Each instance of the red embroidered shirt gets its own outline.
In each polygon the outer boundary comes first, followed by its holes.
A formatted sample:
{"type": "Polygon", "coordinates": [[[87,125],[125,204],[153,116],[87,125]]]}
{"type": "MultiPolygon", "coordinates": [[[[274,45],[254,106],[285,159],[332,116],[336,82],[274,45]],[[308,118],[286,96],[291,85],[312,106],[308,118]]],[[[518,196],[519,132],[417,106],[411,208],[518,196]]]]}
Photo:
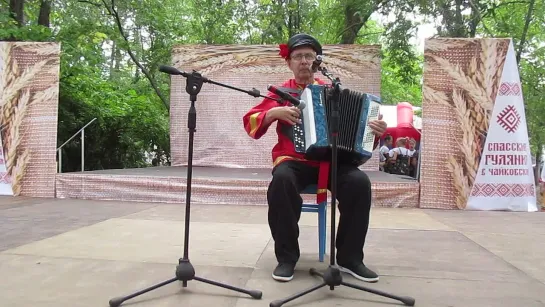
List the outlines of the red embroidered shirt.
{"type": "MultiPolygon", "coordinates": [[[[264,124],[263,121],[268,111],[274,107],[291,105],[287,102],[278,103],[277,101],[265,98],[262,102],[251,109],[243,117],[244,127],[249,136],[255,139],[259,139],[268,131],[269,127],[272,123],[264,124]]],[[[309,161],[305,159],[303,154],[296,152],[292,139],[286,135],[285,131],[289,131],[291,124],[281,121],[277,121],[276,131],[278,136],[278,143],[272,148],[272,156],[273,166],[275,166],[286,160],[296,160],[305,162],[315,166],[319,166],[319,161],[309,161]]],[[[304,85],[297,84],[294,79],[290,79],[282,84],[281,87],[300,90],[304,89],[304,85]]],[[[272,98],[280,98],[279,96],[271,92],[268,96],[272,98]]],[[[326,84],[322,80],[316,79],[314,83],[317,84],[326,84]]]]}
{"type": "MultiPolygon", "coordinates": [[[[281,104],[274,100],[270,99],[264,98],[261,103],[257,105],[247,112],[243,117],[243,121],[244,127],[249,136],[255,139],[259,139],[267,132],[269,127],[273,123],[264,124],[264,119],[268,111],[272,108],[280,106],[289,106],[290,102],[284,102],[281,104]]],[[[278,137],[278,143],[273,147],[272,152],[273,167],[287,160],[293,160],[302,161],[311,165],[316,166],[320,165],[320,161],[310,161],[305,159],[303,154],[296,152],[292,139],[285,133],[290,130],[290,124],[278,120],[276,130],[278,137]]],[[[304,89],[304,85],[297,84],[294,78],[282,83],[281,87],[300,90],[304,89]]],[[[323,80],[316,78],[314,84],[319,84],[323,85],[327,84],[323,80]]],[[[279,98],[276,94],[270,93],[269,97],[274,98],[279,98]]],[[[376,136],[374,147],[377,147],[379,138],[376,136]]]]}

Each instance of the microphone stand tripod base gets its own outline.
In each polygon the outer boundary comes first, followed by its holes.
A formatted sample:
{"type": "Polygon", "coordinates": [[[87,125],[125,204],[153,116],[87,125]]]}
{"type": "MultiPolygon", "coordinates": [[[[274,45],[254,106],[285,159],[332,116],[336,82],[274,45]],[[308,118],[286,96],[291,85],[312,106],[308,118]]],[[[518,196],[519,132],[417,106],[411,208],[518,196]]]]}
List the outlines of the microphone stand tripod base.
{"type": "Polygon", "coordinates": [[[310,275],[314,276],[318,276],[322,278],[323,282],[286,298],[274,301],[270,303],[269,307],[279,307],[289,302],[326,286],[329,286],[330,290],[334,290],[335,287],[344,286],[355,289],[376,294],[400,301],[407,306],[415,306],[415,299],[407,296],[399,296],[391,294],[378,290],[354,284],[343,281],[339,268],[336,266],[329,265],[327,269],[322,273],[318,272],[314,267],[309,270],[310,275]]]}
{"type": "Polygon", "coordinates": [[[262,299],[262,292],[255,290],[248,290],[239,288],[207,279],[196,276],[194,267],[188,259],[181,258],[177,267],[176,268],[176,277],[170,279],[152,286],[139,291],[127,296],[117,297],[110,300],[108,305],[111,307],[118,307],[125,301],[156,289],[164,286],[176,281],[182,281],[182,286],[187,288],[187,281],[194,280],[232,290],[247,294],[256,299],[262,299]]]}
{"type": "Polygon", "coordinates": [[[191,280],[199,281],[208,284],[247,294],[256,299],[262,299],[262,292],[257,290],[248,290],[196,276],[194,268],[189,259],[189,242],[191,193],[193,157],[194,134],[196,130],[196,112],[195,103],[204,81],[213,82],[204,78],[198,73],[194,71],[192,74],[183,74],[186,79],[186,90],[190,97],[190,105],[188,115],[189,142],[188,147],[188,162],[186,190],[185,224],[184,241],[184,253],[183,257],[179,259],[179,263],[176,268],[175,277],[162,282],[129,295],[114,298],[109,301],[110,307],[118,307],[125,301],[177,281],[182,281],[182,286],[187,288],[187,282],[191,280]]]}

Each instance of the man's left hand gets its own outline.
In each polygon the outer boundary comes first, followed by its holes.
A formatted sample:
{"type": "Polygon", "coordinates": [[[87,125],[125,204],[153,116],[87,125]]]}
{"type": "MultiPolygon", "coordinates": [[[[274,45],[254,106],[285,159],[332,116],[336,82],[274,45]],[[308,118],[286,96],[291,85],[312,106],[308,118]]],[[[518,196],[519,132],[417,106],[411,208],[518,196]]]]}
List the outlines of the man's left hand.
{"type": "Polygon", "coordinates": [[[382,114],[380,114],[378,120],[374,120],[369,122],[369,126],[372,130],[375,135],[379,137],[383,135],[385,132],[387,128],[387,126],[386,122],[381,119],[383,118],[382,114]]]}

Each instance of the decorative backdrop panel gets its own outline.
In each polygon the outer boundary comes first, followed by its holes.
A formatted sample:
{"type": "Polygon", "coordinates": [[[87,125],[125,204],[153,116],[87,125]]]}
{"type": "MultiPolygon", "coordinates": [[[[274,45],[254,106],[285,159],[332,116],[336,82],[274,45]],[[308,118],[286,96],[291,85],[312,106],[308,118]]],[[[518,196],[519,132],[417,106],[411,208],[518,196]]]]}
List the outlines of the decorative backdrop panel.
{"type": "Polygon", "coordinates": [[[510,39],[461,39],[439,38],[425,40],[425,53],[422,114],[423,118],[421,166],[421,190],[420,207],[427,208],[464,209],[475,178],[489,126],[490,119],[498,89],[510,39]]]}
{"type": "Polygon", "coordinates": [[[59,76],[59,61],[60,47],[59,43],[9,42],[0,42],[0,99],[1,115],[0,119],[2,142],[7,170],[7,178],[12,184],[14,195],[21,195],[35,197],[55,197],[56,154],[59,76]]]}
{"type": "MultiPolygon", "coordinates": [[[[245,93],[205,83],[196,101],[197,121],[194,145],[194,165],[242,168],[270,168],[272,164],[271,150],[276,142],[276,123],[270,127],[268,133],[259,140],[252,140],[243,129],[242,117],[251,108],[261,102],[262,98],[255,98],[245,93]]],[[[257,45],[184,45],[173,48],[173,65],[179,69],[189,72],[193,69],[212,80],[246,90],[250,90],[255,87],[263,95],[267,95],[267,84],[279,85],[293,76],[283,59],[279,56],[277,46],[257,45]]],[[[380,46],[344,45],[325,45],[324,50],[325,57],[323,64],[333,75],[340,78],[343,85],[348,88],[380,96],[381,73],[380,68],[380,46]]],[[[172,166],[187,166],[188,133],[187,124],[188,110],[190,105],[189,96],[185,90],[186,80],[183,76],[173,76],[171,80],[171,131],[171,146],[172,166]]],[[[378,157],[376,153],[374,157],[364,165],[362,169],[378,170],[378,157]]],[[[315,76],[328,81],[319,71],[315,76]]]]}

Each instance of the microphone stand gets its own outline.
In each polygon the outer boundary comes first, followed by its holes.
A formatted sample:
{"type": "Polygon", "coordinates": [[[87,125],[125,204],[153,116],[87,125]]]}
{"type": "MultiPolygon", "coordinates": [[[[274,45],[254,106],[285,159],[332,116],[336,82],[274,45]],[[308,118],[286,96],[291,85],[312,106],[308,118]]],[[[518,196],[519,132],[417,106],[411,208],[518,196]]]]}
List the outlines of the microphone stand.
{"type": "Polygon", "coordinates": [[[183,258],[179,258],[179,263],[176,268],[175,277],[129,295],[114,298],[109,301],[109,306],[114,307],[120,306],[125,301],[153,290],[164,286],[178,280],[182,282],[182,286],[187,287],[188,280],[193,280],[247,294],[256,299],[262,299],[262,292],[257,290],[248,290],[200,277],[195,275],[195,270],[189,259],[189,236],[190,214],[190,200],[191,194],[192,172],[193,148],[194,134],[196,130],[196,112],[195,103],[202,86],[205,82],[248,93],[250,96],[268,98],[279,101],[276,99],[260,95],[259,91],[254,88],[250,91],[247,91],[213,81],[204,77],[196,71],[189,73],[180,71],[173,67],[161,66],[159,70],[172,75],[181,75],[186,77],[186,91],[190,96],[190,106],[188,114],[189,143],[188,148],[188,158],[187,181],[186,196],[185,219],[184,246],[183,258]]]}
{"type": "Polygon", "coordinates": [[[372,293],[397,300],[409,306],[414,306],[416,300],[411,297],[394,295],[378,290],[350,283],[343,281],[339,267],[335,263],[336,240],[335,229],[336,198],[337,194],[337,141],[339,129],[339,99],[342,89],[340,80],[338,77],[334,79],[330,73],[323,67],[317,68],[327,77],[332,81],[332,90],[329,94],[329,103],[331,106],[331,113],[329,125],[330,133],[330,142],[332,147],[331,166],[331,227],[330,264],[324,273],[320,273],[314,267],[309,270],[310,275],[322,277],[323,281],[319,284],[302,291],[286,298],[274,301],[270,303],[270,307],[279,307],[286,303],[308,294],[325,286],[329,286],[330,290],[334,291],[334,288],[342,285],[351,288],[372,293]]]}

